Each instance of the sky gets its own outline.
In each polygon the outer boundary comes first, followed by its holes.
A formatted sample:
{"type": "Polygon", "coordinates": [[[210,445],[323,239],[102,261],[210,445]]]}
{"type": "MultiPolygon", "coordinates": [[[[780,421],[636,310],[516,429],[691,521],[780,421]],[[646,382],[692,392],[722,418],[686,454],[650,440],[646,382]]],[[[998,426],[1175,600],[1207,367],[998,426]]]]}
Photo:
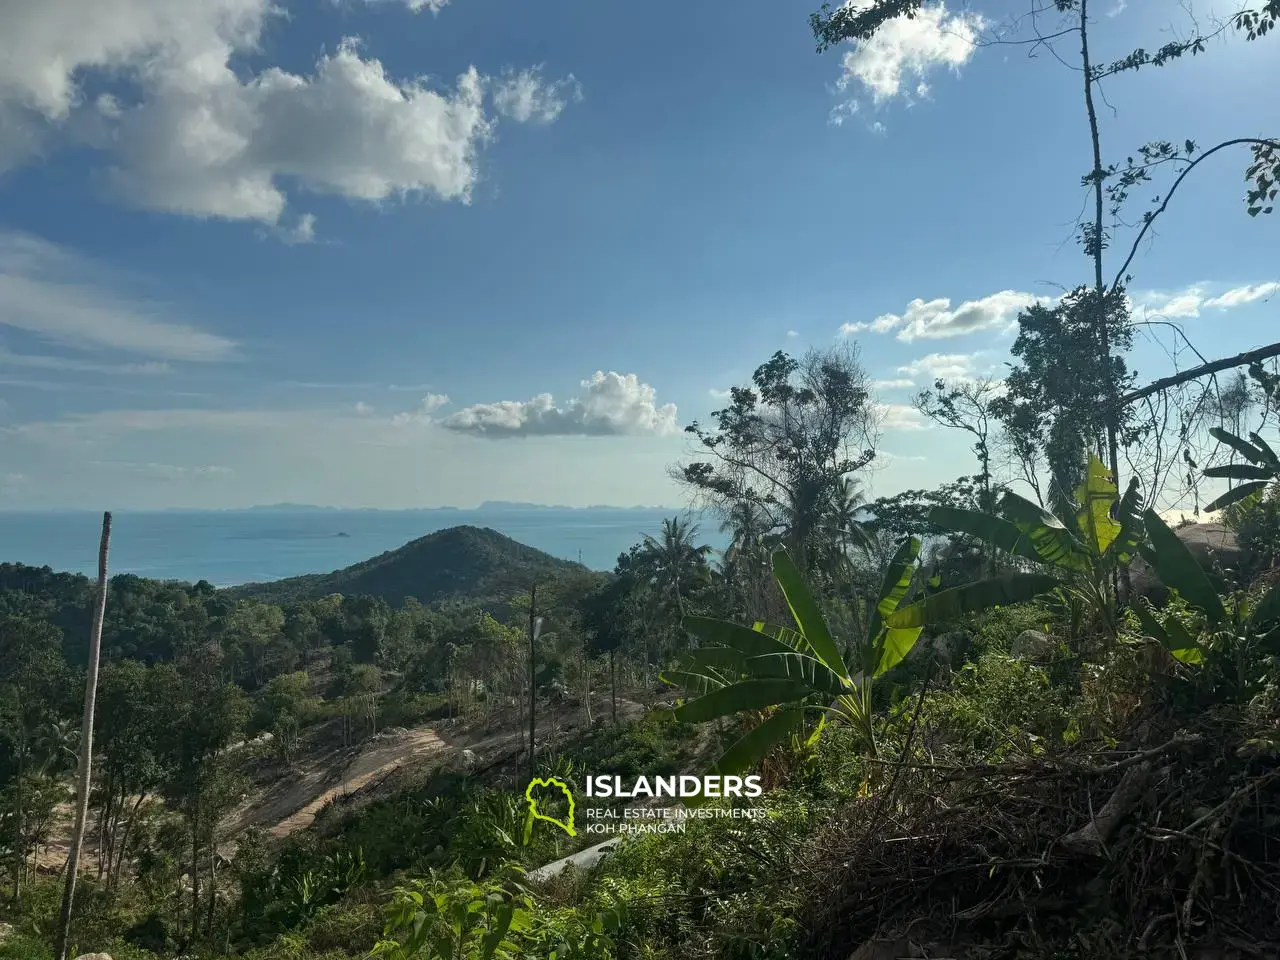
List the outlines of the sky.
{"type": "MultiPolygon", "coordinates": [[[[1080,84],[1069,50],[980,41],[1027,39],[1024,3],[929,4],[915,20],[893,22],[872,43],[817,53],[807,20],[817,1],[745,0],[739,3],[426,0],[0,0],[0,509],[238,507],[283,501],[359,507],[472,506],[488,498],[577,505],[681,504],[667,468],[690,450],[683,426],[707,416],[776,349],[796,353],[853,338],[875,383],[885,427],[871,494],[932,486],[974,469],[964,436],[922,422],[909,398],[934,378],[1000,374],[1020,308],[1089,280],[1089,267],[1071,236],[1090,162],[1080,84]]],[[[1280,220],[1244,214],[1244,152],[1223,152],[1191,174],[1133,262],[1130,292],[1142,316],[1175,318],[1208,357],[1274,341],[1280,289],[1280,220]]],[[[1273,135],[1280,124],[1280,36],[1249,43],[1235,36],[1211,42],[1204,55],[1113,79],[1100,106],[1105,158],[1121,162],[1145,141],[1273,135]]],[[[1191,30],[1182,4],[1095,0],[1091,44],[1100,62],[1159,46],[1191,30]]],[[[1163,349],[1141,341],[1131,360],[1144,383],[1172,370],[1163,349]]],[[[1130,206],[1135,220],[1151,199],[1140,192],[1130,206]]]]}

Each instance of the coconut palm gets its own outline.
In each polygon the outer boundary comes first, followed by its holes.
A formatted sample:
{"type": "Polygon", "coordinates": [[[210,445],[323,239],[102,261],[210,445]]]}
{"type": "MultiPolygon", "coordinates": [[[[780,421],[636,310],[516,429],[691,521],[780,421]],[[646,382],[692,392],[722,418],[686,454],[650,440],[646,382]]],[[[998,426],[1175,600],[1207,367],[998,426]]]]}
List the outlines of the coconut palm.
{"type": "Polygon", "coordinates": [[[697,524],[674,517],[663,520],[659,538],[645,534],[639,558],[641,564],[662,597],[672,603],[680,616],[684,616],[684,590],[691,584],[707,576],[706,559],[712,552],[711,546],[694,544],[699,530],[697,524]]]}

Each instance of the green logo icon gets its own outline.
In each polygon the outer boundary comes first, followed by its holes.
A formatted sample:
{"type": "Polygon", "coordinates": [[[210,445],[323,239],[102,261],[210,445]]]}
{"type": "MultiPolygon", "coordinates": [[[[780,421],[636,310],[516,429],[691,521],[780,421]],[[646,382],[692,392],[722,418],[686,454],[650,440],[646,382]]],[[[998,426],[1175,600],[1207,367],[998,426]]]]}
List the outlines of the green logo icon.
{"type": "Polygon", "coordinates": [[[526,820],[524,832],[526,845],[528,840],[534,820],[543,820],[563,829],[571,838],[576,836],[574,821],[575,802],[571,791],[565,783],[556,777],[534,778],[525,789],[525,798],[528,804],[528,816],[526,820]],[[565,821],[539,811],[538,801],[534,796],[535,787],[559,790],[568,801],[568,810],[565,821]]]}

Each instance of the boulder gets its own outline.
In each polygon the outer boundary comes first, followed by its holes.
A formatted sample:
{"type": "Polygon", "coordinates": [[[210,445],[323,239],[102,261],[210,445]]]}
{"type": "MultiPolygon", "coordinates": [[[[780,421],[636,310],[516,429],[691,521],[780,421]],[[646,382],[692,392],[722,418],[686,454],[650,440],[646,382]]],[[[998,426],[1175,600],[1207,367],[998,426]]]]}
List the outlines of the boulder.
{"type": "Polygon", "coordinates": [[[14,928],[9,923],[0,922],[0,943],[2,943],[12,935],[14,928]]]}
{"type": "Polygon", "coordinates": [[[1011,644],[1010,653],[1015,659],[1034,661],[1046,661],[1052,659],[1058,648],[1058,644],[1053,638],[1041,631],[1030,629],[1023,631],[1016,636],[1011,644]]]}
{"type": "Polygon", "coordinates": [[[75,960],[112,960],[109,954],[103,953],[89,953],[78,956],[75,960]]]}
{"type": "MultiPolygon", "coordinates": [[[[1247,553],[1239,544],[1234,532],[1223,524],[1216,522],[1191,523],[1173,531],[1219,586],[1225,579],[1224,572],[1241,570],[1248,560],[1247,553]]],[[[1157,602],[1162,601],[1168,592],[1144,558],[1138,557],[1130,568],[1130,581],[1134,596],[1143,596],[1157,602]]]]}

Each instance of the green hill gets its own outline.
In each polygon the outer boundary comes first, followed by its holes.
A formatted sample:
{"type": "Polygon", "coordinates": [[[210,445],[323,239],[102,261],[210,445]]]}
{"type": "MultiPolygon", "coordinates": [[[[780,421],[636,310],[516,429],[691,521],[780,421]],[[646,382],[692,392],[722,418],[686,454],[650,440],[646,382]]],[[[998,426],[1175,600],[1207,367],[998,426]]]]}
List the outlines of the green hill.
{"type": "Polygon", "coordinates": [[[531,584],[588,572],[585,566],[556,558],[490,529],[463,525],[437,531],[391,551],[331,573],[306,575],[265,583],[247,584],[228,589],[229,594],[277,603],[316,598],[334,594],[379,596],[395,606],[412,596],[425,604],[456,598],[478,601],[487,605],[503,605],[514,594],[527,590],[531,584]]]}

